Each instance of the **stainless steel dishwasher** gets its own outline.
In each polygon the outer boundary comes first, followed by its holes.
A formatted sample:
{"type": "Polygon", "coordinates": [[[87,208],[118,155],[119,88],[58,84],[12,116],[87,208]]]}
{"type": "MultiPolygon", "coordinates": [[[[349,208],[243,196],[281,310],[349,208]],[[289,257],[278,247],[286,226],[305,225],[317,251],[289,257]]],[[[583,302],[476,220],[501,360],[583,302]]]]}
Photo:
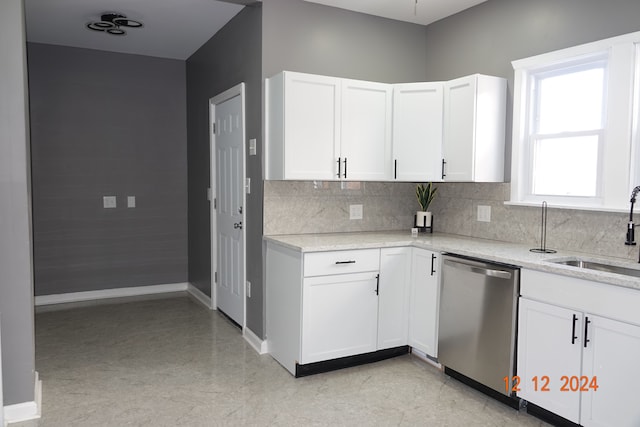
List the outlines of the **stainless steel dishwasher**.
{"type": "Polygon", "coordinates": [[[491,263],[480,260],[447,254],[443,256],[442,273],[442,285],[439,316],[438,360],[445,368],[446,373],[475,387],[513,406],[517,406],[517,401],[506,385],[505,378],[511,379],[515,373],[517,305],[519,293],[519,271],[518,267],[491,263]]]}

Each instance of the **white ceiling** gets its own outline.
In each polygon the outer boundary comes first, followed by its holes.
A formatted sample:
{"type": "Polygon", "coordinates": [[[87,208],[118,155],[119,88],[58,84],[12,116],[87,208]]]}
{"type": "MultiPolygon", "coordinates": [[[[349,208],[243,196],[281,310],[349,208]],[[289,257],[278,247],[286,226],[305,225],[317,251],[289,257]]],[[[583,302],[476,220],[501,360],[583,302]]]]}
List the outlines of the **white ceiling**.
{"type": "MultiPolygon", "coordinates": [[[[177,59],[185,60],[200,47],[242,9],[243,5],[257,3],[255,0],[60,0],[25,0],[27,41],[177,59]],[[104,12],[118,12],[130,19],[143,22],[144,27],[127,29],[126,36],[114,36],[86,29],[86,24],[92,21],[98,21],[104,12]]],[[[311,2],[351,10],[398,20],[426,25],[487,0],[416,0],[393,0],[304,0],[311,2]]]]}
{"type": "Polygon", "coordinates": [[[185,60],[200,47],[241,10],[243,6],[214,0],[25,0],[27,35],[27,41],[153,56],[185,60]],[[142,21],[145,27],[128,29],[126,36],[115,36],[86,29],[86,23],[99,20],[102,12],[115,12],[123,13],[128,19],[142,21]]]}
{"type": "Polygon", "coordinates": [[[304,0],[306,1],[364,13],[418,24],[426,25],[452,15],[486,1],[487,0],[304,0]]]}

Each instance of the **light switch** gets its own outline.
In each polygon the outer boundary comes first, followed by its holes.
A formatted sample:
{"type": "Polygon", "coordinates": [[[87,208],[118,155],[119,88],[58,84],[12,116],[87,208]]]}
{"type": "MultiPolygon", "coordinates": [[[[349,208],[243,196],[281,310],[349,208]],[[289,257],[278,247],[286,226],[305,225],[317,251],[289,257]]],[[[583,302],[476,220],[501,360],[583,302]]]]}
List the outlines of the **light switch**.
{"type": "Polygon", "coordinates": [[[362,204],[358,204],[356,205],[350,205],[350,220],[364,219],[363,218],[363,206],[362,204]]]}
{"type": "Polygon", "coordinates": [[[135,208],[136,206],[136,200],[135,196],[127,196],[127,207],[130,208],[135,208]]]}
{"type": "Polygon", "coordinates": [[[103,208],[115,208],[117,207],[116,200],[116,196],[103,196],[103,208]]]}
{"type": "Polygon", "coordinates": [[[256,143],[257,145],[257,140],[255,138],[249,140],[249,155],[255,155],[257,154],[257,150],[256,143]]]}
{"type": "Polygon", "coordinates": [[[478,204],[477,213],[477,221],[484,222],[490,222],[491,220],[491,206],[479,205],[478,204]]]}

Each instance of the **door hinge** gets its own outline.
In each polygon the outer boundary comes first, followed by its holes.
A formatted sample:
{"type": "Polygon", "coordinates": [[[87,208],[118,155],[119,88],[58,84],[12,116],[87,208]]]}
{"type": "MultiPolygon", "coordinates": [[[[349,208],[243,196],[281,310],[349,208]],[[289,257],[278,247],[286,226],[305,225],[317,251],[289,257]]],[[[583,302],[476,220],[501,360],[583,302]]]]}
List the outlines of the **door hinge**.
{"type": "Polygon", "coordinates": [[[217,209],[217,198],[215,198],[213,199],[214,209],[217,209]]]}
{"type": "Polygon", "coordinates": [[[213,123],[212,128],[212,132],[215,136],[216,132],[216,125],[217,124],[213,123]]]}
{"type": "Polygon", "coordinates": [[[214,274],[214,283],[217,283],[218,279],[217,281],[217,270],[214,274]]]}

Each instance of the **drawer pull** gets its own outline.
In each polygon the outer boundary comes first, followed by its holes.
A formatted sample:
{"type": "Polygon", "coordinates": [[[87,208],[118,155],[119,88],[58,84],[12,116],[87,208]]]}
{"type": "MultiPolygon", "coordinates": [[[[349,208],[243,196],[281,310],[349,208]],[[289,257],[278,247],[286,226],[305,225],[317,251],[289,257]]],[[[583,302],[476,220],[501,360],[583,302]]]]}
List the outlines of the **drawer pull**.
{"type": "Polygon", "coordinates": [[[341,264],[354,264],[357,262],[354,260],[350,260],[346,261],[337,261],[334,263],[338,265],[341,264]]]}
{"type": "Polygon", "coordinates": [[[585,321],[584,340],[584,348],[587,348],[587,345],[591,340],[587,338],[588,333],[588,329],[589,325],[591,322],[588,317],[585,317],[585,321]]]}

